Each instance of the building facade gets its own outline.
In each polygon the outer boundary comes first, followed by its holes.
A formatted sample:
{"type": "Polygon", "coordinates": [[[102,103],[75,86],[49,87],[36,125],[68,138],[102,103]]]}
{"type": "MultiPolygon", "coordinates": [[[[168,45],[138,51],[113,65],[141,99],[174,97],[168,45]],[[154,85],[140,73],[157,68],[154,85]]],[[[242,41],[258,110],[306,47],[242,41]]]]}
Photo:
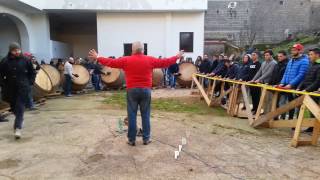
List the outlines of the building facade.
{"type": "Polygon", "coordinates": [[[1,27],[6,27],[0,29],[0,55],[3,56],[7,53],[9,42],[16,41],[22,44],[22,49],[33,53],[39,58],[48,61],[53,58],[64,58],[69,56],[82,57],[86,57],[88,50],[92,48],[97,48],[101,55],[119,57],[130,53],[131,43],[135,41],[141,41],[145,44],[146,54],[154,56],[161,56],[165,57],[174,55],[178,51],[183,48],[187,51],[186,56],[194,58],[203,53],[204,46],[203,42],[204,38],[204,18],[207,7],[207,0],[94,0],[57,0],[53,1],[49,0],[0,0],[0,23],[1,27]]]}

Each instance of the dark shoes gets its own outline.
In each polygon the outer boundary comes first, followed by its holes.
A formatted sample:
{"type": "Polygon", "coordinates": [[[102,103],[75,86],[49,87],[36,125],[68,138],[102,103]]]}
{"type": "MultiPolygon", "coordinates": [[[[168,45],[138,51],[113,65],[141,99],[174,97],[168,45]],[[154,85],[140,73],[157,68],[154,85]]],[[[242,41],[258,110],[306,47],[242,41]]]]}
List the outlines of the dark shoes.
{"type": "Polygon", "coordinates": [[[135,146],[135,141],[128,141],[128,143],[127,141],[128,145],[133,146],[135,146]]]}
{"type": "MultiPolygon", "coordinates": [[[[128,141],[127,144],[131,146],[135,146],[136,145],[135,141],[128,141]]],[[[143,145],[147,145],[151,143],[153,141],[149,140],[144,140],[143,143],[143,145]]]]}
{"type": "Polygon", "coordinates": [[[151,143],[153,141],[149,140],[145,140],[147,141],[143,141],[143,145],[147,145],[151,143]]]}

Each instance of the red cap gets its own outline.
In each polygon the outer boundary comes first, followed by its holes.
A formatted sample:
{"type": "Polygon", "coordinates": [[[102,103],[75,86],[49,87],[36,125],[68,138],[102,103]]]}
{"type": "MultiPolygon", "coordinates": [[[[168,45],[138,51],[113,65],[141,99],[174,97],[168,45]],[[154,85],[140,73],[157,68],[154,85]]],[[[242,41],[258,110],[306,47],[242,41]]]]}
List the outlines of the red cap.
{"type": "Polygon", "coordinates": [[[27,57],[32,57],[32,53],[28,52],[23,53],[23,55],[27,57]]]}
{"type": "Polygon", "coordinates": [[[292,48],[294,48],[299,51],[301,51],[305,48],[304,47],[302,44],[298,43],[299,44],[294,44],[292,48]]]}

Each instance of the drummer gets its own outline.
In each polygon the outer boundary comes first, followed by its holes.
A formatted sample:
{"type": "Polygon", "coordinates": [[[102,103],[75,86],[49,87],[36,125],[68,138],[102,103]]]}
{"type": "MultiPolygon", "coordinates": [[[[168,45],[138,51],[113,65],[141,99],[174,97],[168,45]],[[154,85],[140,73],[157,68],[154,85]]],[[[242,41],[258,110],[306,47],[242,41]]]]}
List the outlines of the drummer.
{"type": "Polygon", "coordinates": [[[24,119],[23,117],[24,115],[25,106],[28,101],[28,96],[32,86],[35,80],[36,72],[33,67],[32,62],[23,56],[19,43],[12,43],[9,47],[9,51],[7,56],[1,61],[0,66],[0,82],[2,82],[1,86],[3,93],[3,100],[9,103],[13,112],[15,116],[14,130],[14,134],[16,139],[21,139],[21,131],[24,119]]]}
{"type": "Polygon", "coordinates": [[[89,53],[89,58],[93,59],[97,59],[99,63],[103,65],[108,66],[112,68],[119,68],[124,70],[126,75],[127,89],[127,110],[129,122],[128,135],[128,145],[135,146],[136,137],[137,131],[137,125],[136,123],[138,107],[140,107],[141,114],[142,120],[143,142],[144,145],[147,145],[151,142],[150,137],[150,112],[152,80],[152,75],[153,69],[158,68],[165,68],[173,64],[175,64],[178,59],[182,57],[183,51],[179,52],[177,55],[167,59],[159,59],[152,57],[146,56],[143,54],[144,52],[143,44],[140,42],[135,42],[132,46],[132,55],[117,59],[105,58],[99,56],[95,50],[91,50],[89,53]]]}

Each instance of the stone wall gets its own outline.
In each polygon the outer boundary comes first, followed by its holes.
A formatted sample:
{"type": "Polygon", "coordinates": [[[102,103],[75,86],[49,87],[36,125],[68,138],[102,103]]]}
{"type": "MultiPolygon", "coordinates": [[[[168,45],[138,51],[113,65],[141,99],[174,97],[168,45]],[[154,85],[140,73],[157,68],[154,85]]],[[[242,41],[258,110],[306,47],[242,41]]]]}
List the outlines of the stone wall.
{"type": "Polygon", "coordinates": [[[287,36],[288,32],[293,33],[310,30],[311,29],[320,29],[320,0],[208,0],[208,9],[205,20],[205,40],[225,39],[230,41],[237,45],[242,45],[247,43],[248,39],[255,39],[255,43],[273,43],[283,41],[287,36]],[[237,6],[233,9],[228,9],[228,5],[231,2],[237,2],[237,6]]]}

